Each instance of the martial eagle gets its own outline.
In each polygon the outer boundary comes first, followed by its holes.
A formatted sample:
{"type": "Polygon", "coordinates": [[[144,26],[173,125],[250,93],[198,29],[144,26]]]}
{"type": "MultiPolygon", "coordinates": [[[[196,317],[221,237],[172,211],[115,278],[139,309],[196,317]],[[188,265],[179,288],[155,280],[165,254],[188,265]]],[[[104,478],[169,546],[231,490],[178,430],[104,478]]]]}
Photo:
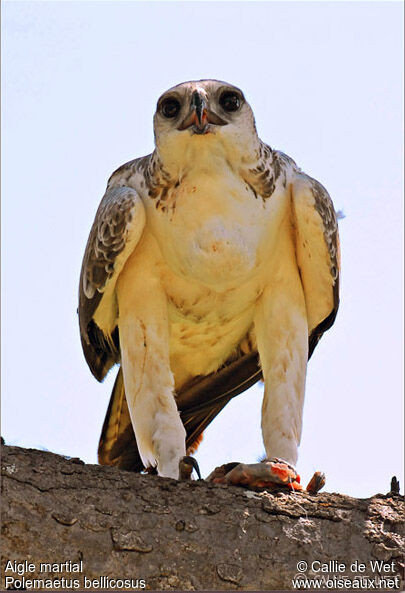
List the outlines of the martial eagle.
{"type": "Polygon", "coordinates": [[[94,376],[101,382],[114,364],[119,367],[99,445],[99,462],[129,469],[156,468],[159,475],[178,479],[180,460],[197,447],[204,429],[230,400],[263,377],[262,433],[267,456],[296,464],[301,432],[307,362],[322,335],[333,323],[338,309],[339,263],[338,230],[335,210],[326,189],[316,180],[303,173],[290,157],[259,140],[253,113],[240,88],[214,79],[181,83],[160,96],[154,118],[155,150],[149,155],[127,162],[112,174],[94,220],[84,256],[80,280],[79,311],[81,337],[85,357],[94,376]]]}

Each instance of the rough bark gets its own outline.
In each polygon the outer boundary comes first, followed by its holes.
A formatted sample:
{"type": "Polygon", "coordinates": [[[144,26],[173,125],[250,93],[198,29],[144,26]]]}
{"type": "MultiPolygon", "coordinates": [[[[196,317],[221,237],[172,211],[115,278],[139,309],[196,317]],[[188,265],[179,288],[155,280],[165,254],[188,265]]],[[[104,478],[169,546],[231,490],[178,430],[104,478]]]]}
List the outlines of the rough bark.
{"type": "MultiPolygon", "coordinates": [[[[10,570],[5,571],[8,561],[29,562],[35,567],[32,573],[26,568],[25,579],[78,579],[82,590],[86,579],[144,579],[147,589],[220,590],[292,590],[298,562],[306,562],[309,568],[305,575],[326,578],[394,578],[400,572],[404,535],[404,507],[402,498],[394,494],[378,495],[368,499],[356,499],[338,494],[256,493],[239,488],[200,482],[179,482],[150,475],[142,475],[96,465],[84,465],[79,459],[68,459],[48,452],[4,446],[2,450],[3,495],[2,500],[2,588],[6,589],[5,577],[22,578],[10,570]],[[83,573],[69,573],[65,568],[58,573],[41,572],[40,563],[67,563],[83,563],[83,573]],[[327,572],[320,572],[314,561],[344,563],[345,569],[340,571],[337,564],[329,564],[327,572]],[[386,572],[381,567],[373,571],[369,562],[374,560],[384,560],[386,572]],[[366,564],[364,572],[353,571],[351,565],[355,561],[366,564]]],[[[115,589],[104,580],[105,587],[98,588],[115,589]]]]}

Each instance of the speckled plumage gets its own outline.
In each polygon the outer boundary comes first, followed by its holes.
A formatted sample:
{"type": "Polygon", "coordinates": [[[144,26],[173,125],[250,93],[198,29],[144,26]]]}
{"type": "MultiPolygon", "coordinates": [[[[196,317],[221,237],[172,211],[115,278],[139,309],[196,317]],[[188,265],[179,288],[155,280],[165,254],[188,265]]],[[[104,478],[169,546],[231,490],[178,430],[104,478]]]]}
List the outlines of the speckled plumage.
{"type": "Polygon", "coordinates": [[[100,441],[99,461],[134,469],[155,465],[161,475],[176,477],[179,460],[203,429],[232,397],[263,376],[266,383],[261,425],[267,454],[295,463],[300,436],[307,360],[324,331],[333,323],[338,305],[338,280],[339,266],[337,221],[333,205],[323,186],[300,171],[292,159],[263,143],[257,136],[253,114],[239,89],[218,81],[197,81],[175,86],[160,98],[154,120],[156,148],[151,155],[129,162],[113,173],[93,224],[83,261],[79,297],[79,313],[82,342],[86,360],[99,381],[117,361],[121,366],[100,441]],[[239,108],[229,113],[222,107],[224,92],[238,96],[239,108]],[[166,98],[180,104],[176,117],[165,118],[161,108],[166,98]],[[201,116],[194,112],[196,104],[205,106],[201,116]]]}

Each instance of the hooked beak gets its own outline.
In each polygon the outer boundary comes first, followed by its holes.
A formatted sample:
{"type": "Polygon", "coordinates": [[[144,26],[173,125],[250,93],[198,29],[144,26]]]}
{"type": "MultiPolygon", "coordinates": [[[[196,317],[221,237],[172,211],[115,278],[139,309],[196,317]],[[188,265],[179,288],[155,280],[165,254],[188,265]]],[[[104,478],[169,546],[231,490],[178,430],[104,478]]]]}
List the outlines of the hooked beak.
{"type": "Polygon", "coordinates": [[[207,118],[206,103],[205,99],[196,91],[192,94],[191,106],[190,104],[192,110],[193,108],[198,121],[198,125],[201,127],[203,124],[203,118],[205,119],[207,118]]]}
{"type": "Polygon", "coordinates": [[[193,126],[193,131],[198,134],[204,134],[209,132],[208,124],[221,125],[225,125],[228,123],[206,107],[208,106],[204,96],[197,91],[194,91],[192,95],[190,106],[190,112],[177,129],[181,131],[193,126]]]}

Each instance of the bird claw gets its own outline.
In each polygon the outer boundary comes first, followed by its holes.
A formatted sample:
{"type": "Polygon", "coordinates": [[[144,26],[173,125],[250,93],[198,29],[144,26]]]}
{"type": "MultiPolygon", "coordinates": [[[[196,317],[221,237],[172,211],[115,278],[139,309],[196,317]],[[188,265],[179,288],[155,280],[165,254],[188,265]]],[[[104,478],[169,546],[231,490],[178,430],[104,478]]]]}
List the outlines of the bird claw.
{"type": "MultiPolygon", "coordinates": [[[[243,486],[252,490],[267,490],[273,491],[287,489],[293,491],[304,491],[303,487],[300,483],[300,477],[293,466],[287,462],[278,458],[273,458],[269,460],[254,464],[246,464],[235,462],[229,463],[218,467],[208,476],[207,481],[219,484],[227,484],[243,486]]],[[[316,472],[307,487],[306,491],[312,494],[316,494],[325,484],[325,476],[320,472],[316,472]]]]}
{"type": "Polygon", "coordinates": [[[191,475],[194,468],[200,480],[202,479],[198,463],[194,457],[188,455],[182,457],[179,462],[179,480],[191,480],[191,475]]]}

